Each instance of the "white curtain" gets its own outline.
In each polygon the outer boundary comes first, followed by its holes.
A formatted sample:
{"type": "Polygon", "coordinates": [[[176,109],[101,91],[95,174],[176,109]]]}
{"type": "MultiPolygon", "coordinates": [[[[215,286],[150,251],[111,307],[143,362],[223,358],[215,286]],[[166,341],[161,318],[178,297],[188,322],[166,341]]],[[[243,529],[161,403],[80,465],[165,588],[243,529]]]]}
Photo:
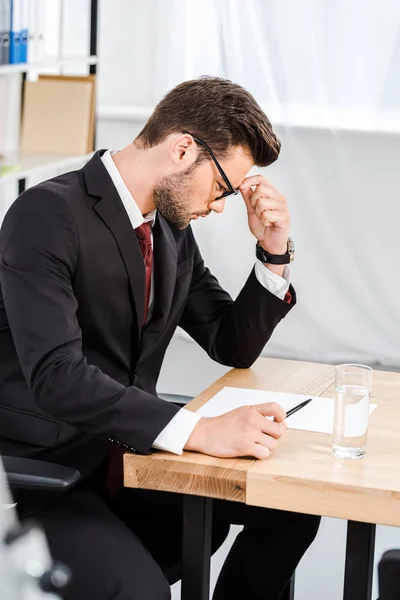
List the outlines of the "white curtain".
{"type": "MultiPolygon", "coordinates": [[[[152,99],[154,105],[175,83],[204,74],[225,76],[249,89],[266,111],[282,140],[282,153],[277,163],[262,172],[288,197],[293,218],[293,234],[297,247],[297,257],[292,269],[293,282],[299,294],[299,304],[279,327],[265,350],[265,354],[304,359],[333,361],[352,360],[400,366],[400,282],[398,262],[399,247],[400,199],[399,171],[400,159],[400,3],[396,0],[337,0],[331,3],[315,0],[219,0],[196,2],[177,0],[167,3],[160,0],[157,7],[152,99]]],[[[254,261],[254,242],[247,230],[244,207],[238,197],[228,201],[225,215],[211,217],[193,225],[208,265],[232,294],[237,294],[254,261]]]]}
{"type": "Polygon", "coordinates": [[[154,69],[152,73],[152,90],[154,102],[158,101],[167,91],[183,81],[204,73],[210,73],[223,76],[224,72],[221,48],[220,30],[218,3],[213,0],[190,1],[180,0],[169,0],[165,2],[157,2],[154,17],[155,34],[152,41],[154,55],[154,69]]]}

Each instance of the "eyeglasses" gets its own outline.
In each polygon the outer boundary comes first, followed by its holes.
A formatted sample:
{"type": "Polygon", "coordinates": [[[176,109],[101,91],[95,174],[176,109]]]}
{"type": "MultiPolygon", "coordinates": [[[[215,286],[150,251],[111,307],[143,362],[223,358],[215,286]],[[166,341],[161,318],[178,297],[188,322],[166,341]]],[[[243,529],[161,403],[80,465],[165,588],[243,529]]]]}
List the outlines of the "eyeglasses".
{"type": "Polygon", "coordinates": [[[222,168],[208,144],[201,139],[186,131],[182,132],[192,136],[196,143],[204,147],[207,151],[211,157],[217,168],[228,189],[227,191],[223,192],[224,193],[215,200],[219,200],[227,197],[231,195],[235,195],[239,193],[239,190],[233,187],[227,176],[222,168]]]}

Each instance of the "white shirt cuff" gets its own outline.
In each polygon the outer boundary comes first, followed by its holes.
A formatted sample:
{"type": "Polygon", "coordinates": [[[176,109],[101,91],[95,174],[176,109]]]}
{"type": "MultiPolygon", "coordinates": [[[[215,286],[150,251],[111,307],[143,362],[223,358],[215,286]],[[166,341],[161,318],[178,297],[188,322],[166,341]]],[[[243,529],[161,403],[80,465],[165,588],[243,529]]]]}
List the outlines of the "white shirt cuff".
{"type": "Polygon", "coordinates": [[[158,449],[181,455],[186,444],[191,434],[201,417],[197,414],[184,409],[180,409],[167,425],[160,433],[152,444],[153,447],[158,449]]]}
{"type": "Polygon", "coordinates": [[[255,274],[260,284],[269,291],[282,300],[283,300],[289,288],[291,281],[291,272],[288,266],[286,264],[285,267],[283,277],[281,277],[271,271],[258,259],[255,265],[255,274]]]}

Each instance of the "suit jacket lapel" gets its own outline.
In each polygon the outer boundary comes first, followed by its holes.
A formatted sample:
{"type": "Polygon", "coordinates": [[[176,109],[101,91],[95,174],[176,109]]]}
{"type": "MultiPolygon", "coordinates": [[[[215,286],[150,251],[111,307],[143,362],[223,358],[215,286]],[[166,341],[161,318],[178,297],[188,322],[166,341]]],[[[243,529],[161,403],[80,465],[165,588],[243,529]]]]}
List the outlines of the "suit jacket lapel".
{"type": "Polygon", "coordinates": [[[142,326],[144,312],[145,290],[145,269],[142,254],[135,234],[128,216],[121,202],[111,202],[109,198],[102,198],[94,207],[94,209],[113,234],[120,250],[121,256],[126,268],[135,307],[139,332],[142,326]]]}
{"type": "Polygon", "coordinates": [[[102,151],[96,153],[89,163],[83,168],[88,188],[88,193],[101,198],[93,207],[94,210],[113,234],[120,251],[128,276],[136,315],[139,335],[137,337],[138,342],[143,320],[145,296],[145,269],[143,259],[139,245],[131,223],[117,191],[100,158],[102,151]]]}

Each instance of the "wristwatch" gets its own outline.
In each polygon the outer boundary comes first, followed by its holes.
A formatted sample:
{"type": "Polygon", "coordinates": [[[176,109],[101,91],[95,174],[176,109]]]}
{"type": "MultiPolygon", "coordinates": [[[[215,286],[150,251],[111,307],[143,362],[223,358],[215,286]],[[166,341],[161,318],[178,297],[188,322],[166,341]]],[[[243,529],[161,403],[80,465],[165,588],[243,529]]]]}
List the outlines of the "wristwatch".
{"type": "Polygon", "coordinates": [[[287,243],[287,253],[282,255],[273,255],[264,250],[257,240],[256,246],[256,256],[261,262],[276,265],[282,265],[291,263],[295,257],[295,248],[293,240],[289,236],[287,243]]]}

